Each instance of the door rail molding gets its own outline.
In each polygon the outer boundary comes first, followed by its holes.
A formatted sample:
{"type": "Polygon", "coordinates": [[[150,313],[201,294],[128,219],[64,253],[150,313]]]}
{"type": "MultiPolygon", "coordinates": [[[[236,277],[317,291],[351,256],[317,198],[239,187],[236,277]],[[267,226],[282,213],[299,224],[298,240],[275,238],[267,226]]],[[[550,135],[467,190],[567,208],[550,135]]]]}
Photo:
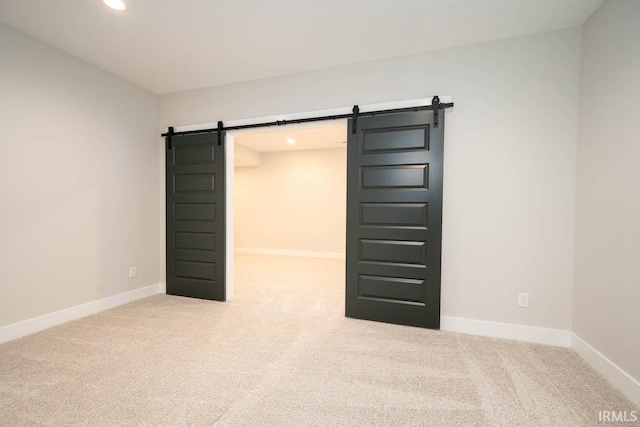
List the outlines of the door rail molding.
{"type": "MultiPolygon", "coordinates": [[[[161,134],[162,137],[166,137],[168,141],[168,147],[170,150],[170,137],[175,136],[182,135],[218,132],[220,134],[224,131],[237,130],[295,124],[323,121],[346,119],[357,117],[372,116],[397,113],[430,110],[434,110],[436,118],[438,110],[453,107],[454,102],[440,102],[440,97],[436,95],[432,97],[429,104],[425,105],[417,105],[368,111],[361,111],[358,105],[354,106],[351,113],[322,115],[306,117],[277,120],[272,120],[227,126],[221,125],[225,122],[218,121],[217,126],[209,128],[175,131],[173,127],[169,127],[167,132],[161,134]]],[[[437,120],[433,125],[437,128],[437,120]]]]}

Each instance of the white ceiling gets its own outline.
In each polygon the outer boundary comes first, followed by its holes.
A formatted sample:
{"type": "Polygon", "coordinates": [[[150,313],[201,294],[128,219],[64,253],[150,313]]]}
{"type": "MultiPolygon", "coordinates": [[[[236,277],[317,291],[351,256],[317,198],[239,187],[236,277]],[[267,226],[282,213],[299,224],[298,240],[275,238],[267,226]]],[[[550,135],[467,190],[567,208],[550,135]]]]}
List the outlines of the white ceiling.
{"type": "Polygon", "coordinates": [[[345,119],[340,121],[322,122],[298,125],[288,125],[284,128],[273,127],[253,129],[240,131],[231,131],[234,137],[234,142],[260,152],[294,151],[333,148],[346,148],[347,130],[347,123],[345,119]],[[290,138],[295,139],[295,144],[291,145],[286,142],[290,138]]]}
{"type": "Polygon", "coordinates": [[[127,12],[116,12],[105,7],[100,0],[0,0],[0,21],[159,94],[269,77],[303,71],[400,56],[433,50],[580,26],[604,0],[226,0],[125,0],[129,7],[127,12]]]}

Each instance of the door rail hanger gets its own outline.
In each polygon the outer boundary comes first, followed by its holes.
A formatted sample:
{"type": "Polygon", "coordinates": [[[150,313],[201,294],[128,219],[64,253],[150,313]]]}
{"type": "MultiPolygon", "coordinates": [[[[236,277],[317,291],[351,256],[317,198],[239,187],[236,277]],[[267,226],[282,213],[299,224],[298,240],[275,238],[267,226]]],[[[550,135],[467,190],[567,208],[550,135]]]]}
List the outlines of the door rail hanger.
{"type": "Polygon", "coordinates": [[[358,105],[354,105],[352,112],[353,116],[352,117],[352,131],[351,129],[352,134],[356,134],[357,132],[357,123],[359,111],[359,107],[358,105]]]}
{"type": "Polygon", "coordinates": [[[439,109],[442,108],[441,105],[440,100],[438,96],[434,96],[432,100],[433,113],[434,123],[434,128],[438,128],[438,121],[439,109]]]}
{"type": "Polygon", "coordinates": [[[170,150],[172,149],[172,137],[174,134],[174,127],[169,127],[166,136],[167,145],[167,149],[170,150]]]}
{"type": "Polygon", "coordinates": [[[218,139],[218,145],[220,146],[222,145],[223,135],[223,129],[224,129],[222,121],[218,121],[217,125],[218,139]]]}

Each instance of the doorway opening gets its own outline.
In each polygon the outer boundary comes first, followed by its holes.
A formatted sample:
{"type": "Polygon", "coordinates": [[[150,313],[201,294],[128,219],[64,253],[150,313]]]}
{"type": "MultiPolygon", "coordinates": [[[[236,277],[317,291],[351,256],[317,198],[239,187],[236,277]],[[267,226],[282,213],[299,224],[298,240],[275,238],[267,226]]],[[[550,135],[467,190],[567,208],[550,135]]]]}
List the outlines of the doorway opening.
{"type": "Polygon", "coordinates": [[[269,314],[293,315],[304,318],[311,317],[344,316],[345,299],[346,201],[347,179],[347,155],[346,150],[347,120],[340,120],[270,128],[252,129],[232,132],[233,154],[233,213],[234,299],[255,299],[254,305],[269,314]]]}
{"type": "MultiPolygon", "coordinates": [[[[290,267],[300,267],[300,276],[292,277],[292,269],[273,262],[253,271],[265,283],[274,281],[264,273],[284,271],[291,278],[290,287],[308,298],[310,291],[299,284],[331,269],[327,267],[316,269],[302,266],[301,259],[308,258],[342,261],[341,256],[325,255],[347,250],[335,283],[344,284],[344,312],[347,317],[438,329],[440,325],[441,260],[443,195],[444,112],[452,103],[441,103],[436,95],[429,105],[390,108],[370,107],[363,113],[354,105],[353,114],[322,115],[273,121],[249,119],[205,129],[201,126],[176,132],[170,127],[166,135],[167,294],[227,302],[234,297],[234,245],[238,245],[238,253],[290,257],[290,267]],[[336,212],[344,203],[331,204],[314,185],[339,175],[313,176],[310,159],[299,160],[301,175],[286,176],[276,184],[267,176],[254,179],[246,188],[259,191],[250,198],[261,202],[248,209],[261,215],[250,220],[238,219],[239,226],[250,233],[248,238],[234,242],[234,152],[236,137],[260,133],[273,136],[283,148],[270,151],[303,151],[300,136],[296,142],[293,124],[303,124],[311,129],[312,123],[345,120],[329,144],[346,144],[346,152],[341,163],[346,165],[346,211],[346,243],[340,248],[323,245],[308,248],[297,244],[318,244],[342,227],[322,228],[331,212],[336,212]],[[305,212],[297,212],[303,199],[321,201],[305,212]],[[295,196],[288,197],[281,192],[294,184],[299,187],[295,196]],[[286,206],[276,214],[264,215],[265,208],[286,206]],[[272,128],[267,132],[253,132],[259,128],[272,128]],[[265,242],[254,242],[258,236],[265,242]],[[276,230],[264,240],[266,233],[276,230]]],[[[240,139],[238,158],[260,163],[271,156],[264,142],[256,148],[240,139]]],[[[268,289],[254,288],[243,294],[258,297],[252,306],[260,308],[275,297],[268,289]]],[[[280,308],[289,308],[300,303],[284,293],[279,300],[280,308]]],[[[328,305],[313,300],[312,304],[325,312],[328,305]]],[[[279,173],[292,168],[280,167],[271,168],[279,173]]],[[[341,295],[343,286],[336,286],[334,295],[341,295]]]]}

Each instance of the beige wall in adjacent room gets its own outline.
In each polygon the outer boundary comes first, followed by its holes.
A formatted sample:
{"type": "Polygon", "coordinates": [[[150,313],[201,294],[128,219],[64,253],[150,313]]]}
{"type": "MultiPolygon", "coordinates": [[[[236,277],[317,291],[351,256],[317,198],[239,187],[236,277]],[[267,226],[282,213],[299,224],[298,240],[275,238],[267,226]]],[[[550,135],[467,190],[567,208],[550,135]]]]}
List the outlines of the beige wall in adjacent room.
{"type": "Polygon", "coordinates": [[[261,166],[235,168],[234,198],[235,248],[248,248],[339,253],[344,253],[345,248],[346,218],[346,148],[328,149],[308,150],[262,153],[261,166]]]}
{"type": "Polygon", "coordinates": [[[638,125],[640,114],[640,2],[633,0],[608,0],[596,11],[583,27],[582,42],[580,117],[578,156],[576,250],[574,312],[574,331],[577,335],[636,379],[640,380],[640,192],[640,131],[638,125]]]}
{"type": "Polygon", "coordinates": [[[155,95],[71,56],[0,24],[0,118],[2,134],[0,148],[0,327],[139,288],[158,283],[160,267],[160,209],[158,123],[158,101],[155,95]],[[137,278],[129,279],[129,266],[137,266],[137,278]]]}
{"type": "Polygon", "coordinates": [[[161,96],[161,123],[163,127],[230,120],[429,97],[436,94],[452,96],[456,107],[446,114],[445,146],[442,281],[442,315],[570,330],[572,321],[572,294],[574,251],[576,162],[580,52],[580,28],[378,61],[161,96]],[[517,308],[517,292],[530,293],[530,308],[517,308]]]}

